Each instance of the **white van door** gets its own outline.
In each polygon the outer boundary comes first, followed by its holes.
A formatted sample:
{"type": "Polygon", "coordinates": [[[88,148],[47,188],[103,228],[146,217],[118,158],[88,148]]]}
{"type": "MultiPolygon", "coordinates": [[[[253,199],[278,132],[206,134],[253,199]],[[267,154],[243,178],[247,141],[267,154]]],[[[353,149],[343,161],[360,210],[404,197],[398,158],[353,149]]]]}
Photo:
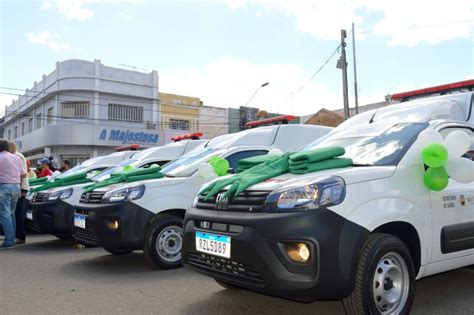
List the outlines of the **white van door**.
{"type": "MultiPolygon", "coordinates": [[[[450,178],[448,186],[443,190],[439,192],[432,191],[431,193],[433,239],[432,262],[444,261],[470,255],[474,255],[474,183],[459,183],[450,178]]],[[[444,139],[450,133],[457,130],[465,132],[471,137],[471,149],[462,157],[471,159],[473,155],[469,155],[474,148],[474,133],[472,129],[468,127],[456,126],[443,127],[440,131],[444,139]]]]}

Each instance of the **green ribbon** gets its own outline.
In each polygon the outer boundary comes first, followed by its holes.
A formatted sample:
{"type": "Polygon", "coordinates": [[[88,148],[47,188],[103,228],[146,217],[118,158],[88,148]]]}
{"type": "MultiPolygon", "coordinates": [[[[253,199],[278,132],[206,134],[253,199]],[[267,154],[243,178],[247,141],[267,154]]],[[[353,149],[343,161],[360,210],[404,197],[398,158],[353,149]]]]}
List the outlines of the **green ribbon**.
{"type": "Polygon", "coordinates": [[[237,196],[251,186],[259,183],[271,178],[279,176],[286,173],[299,174],[304,174],[322,170],[346,167],[353,165],[352,159],[341,158],[337,158],[345,153],[344,148],[336,146],[334,147],[327,147],[303,152],[293,153],[286,153],[277,158],[261,159],[262,163],[258,164],[231,177],[216,181],[204,188],[199,194],[206,195],[207,200],[217,194],[226,187],[230,185],[230,187],[224,195],[223,198],[237,196]]]}
{"type": "Polygon", "coordinates": [[[91,179],[87,178],[87,172],[83,173],[76,174],[62,178],[44,182],[45,183],[40,186],[37,187],[32,191],[36,192],[45,190],[53,188],[61,187],[86,183],[91,182],[91,179]]]}
{"type": "Polygon", "coordinates": [[[43,178],[39,178],[29,179],[29,184],[30,186],[34,186],[39,185],[44,183],[49,180],[48,179],[47,177],[41,177],[43,178]]]}
{"type": "Polygon", "coordinates": [[[164,177],[164,173],[161,173],[161,169],[158,165],[154,164],[150,168],[137,169],[129,170],[122,173],[116,174],[112,174],[110,178],[84,187],[84,191],[88,192],[98,188],[104,187],[115,184],[122,183],[127,183],[144,180],[157,179],[164,177]]]}

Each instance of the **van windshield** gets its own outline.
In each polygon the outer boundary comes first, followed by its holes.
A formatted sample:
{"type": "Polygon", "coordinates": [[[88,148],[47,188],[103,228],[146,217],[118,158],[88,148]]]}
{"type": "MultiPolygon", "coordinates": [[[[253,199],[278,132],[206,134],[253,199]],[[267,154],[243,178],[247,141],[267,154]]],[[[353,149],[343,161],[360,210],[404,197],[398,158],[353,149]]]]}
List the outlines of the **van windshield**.
{"type": "Polygon", "coordinates": [[[369,125],[359,126],[345,130],[336,131],[321,139],[315,141],[302,150],[310,150],[321,147],[332,146],[340,146],[346,149],[344,157],[353,159],[354,165],[371,165],[375,166],[392,165],[397,165],[407,151],[416,139],[419,133],[427,127],[428,123],[404,123],[390,126],[384,125],[369,125]]]}
{"type": "Polygon", "coordinates": [[[92,180],[95,181],[100,181],[103,179],[108,178],[109,175],[115,174],[123,172],[124,167],[127,166],[138,167],[141,161],[142,160],[136,159],[131,159],[122,162],[117,165],[108,168],[99,174],[93,177],[92,180]]]}
{"type": "Polygon", "coordinates": [[[166,175],[172,177],[186,177],[190,176],[198,169],[201,164],[206,162],[214,156],[219,156],[227,150],[225,149],[220,149],[205,147],[207,148],[200,148],[196,149],[168,164],[162,168],[162,172],[166,175]]]}
{"type": "Polygon", "coordinates": [[[54,177],[54,179],[61,179],[69,176],[78,174],[83,172],[87,170],[88,168],[87,166],[79,165],[78,165],[66,171],[57,176],[54,177]]]}

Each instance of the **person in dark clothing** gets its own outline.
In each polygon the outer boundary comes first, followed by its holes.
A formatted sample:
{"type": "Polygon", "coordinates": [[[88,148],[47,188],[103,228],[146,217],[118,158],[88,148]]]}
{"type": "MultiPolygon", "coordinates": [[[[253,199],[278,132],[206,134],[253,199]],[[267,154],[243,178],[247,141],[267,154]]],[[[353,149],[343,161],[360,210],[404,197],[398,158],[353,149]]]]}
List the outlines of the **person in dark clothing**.
{"type": "Polygon", "coordinates": [[[60,171],[62,173],[70,169],[71,167],[71,162],[68,160],[64,160],[61,162],[61,166],[60,171]]]}

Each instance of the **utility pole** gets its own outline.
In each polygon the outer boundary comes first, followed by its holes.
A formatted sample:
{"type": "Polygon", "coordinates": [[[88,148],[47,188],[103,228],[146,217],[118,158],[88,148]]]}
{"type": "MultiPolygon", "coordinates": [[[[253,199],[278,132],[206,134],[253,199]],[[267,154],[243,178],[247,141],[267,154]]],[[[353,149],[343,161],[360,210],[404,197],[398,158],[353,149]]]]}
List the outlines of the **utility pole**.
{"type": "Polygon", "coordinates": [[[341,50],[341,54],[340,58],[337,63],[337,68],[342,69],[343,91],[344,113],[344,118],[347,119],[350,117],[349,107],[348,94],[347,71],[346,51],[345,50],[346,45],[345,41],[346,35],[346,30],[341,30],[341,42],[340,46],[341,50]]]}
{"type": "Polygon", "coordinates": [[[356,57],[355,38],[355,32],[354,23],[352,23],[352,40],[353,56],[354,84],[355,107],[355,113],[358,114],[358,88],[357,83],[356,64],[356,57]]]}

